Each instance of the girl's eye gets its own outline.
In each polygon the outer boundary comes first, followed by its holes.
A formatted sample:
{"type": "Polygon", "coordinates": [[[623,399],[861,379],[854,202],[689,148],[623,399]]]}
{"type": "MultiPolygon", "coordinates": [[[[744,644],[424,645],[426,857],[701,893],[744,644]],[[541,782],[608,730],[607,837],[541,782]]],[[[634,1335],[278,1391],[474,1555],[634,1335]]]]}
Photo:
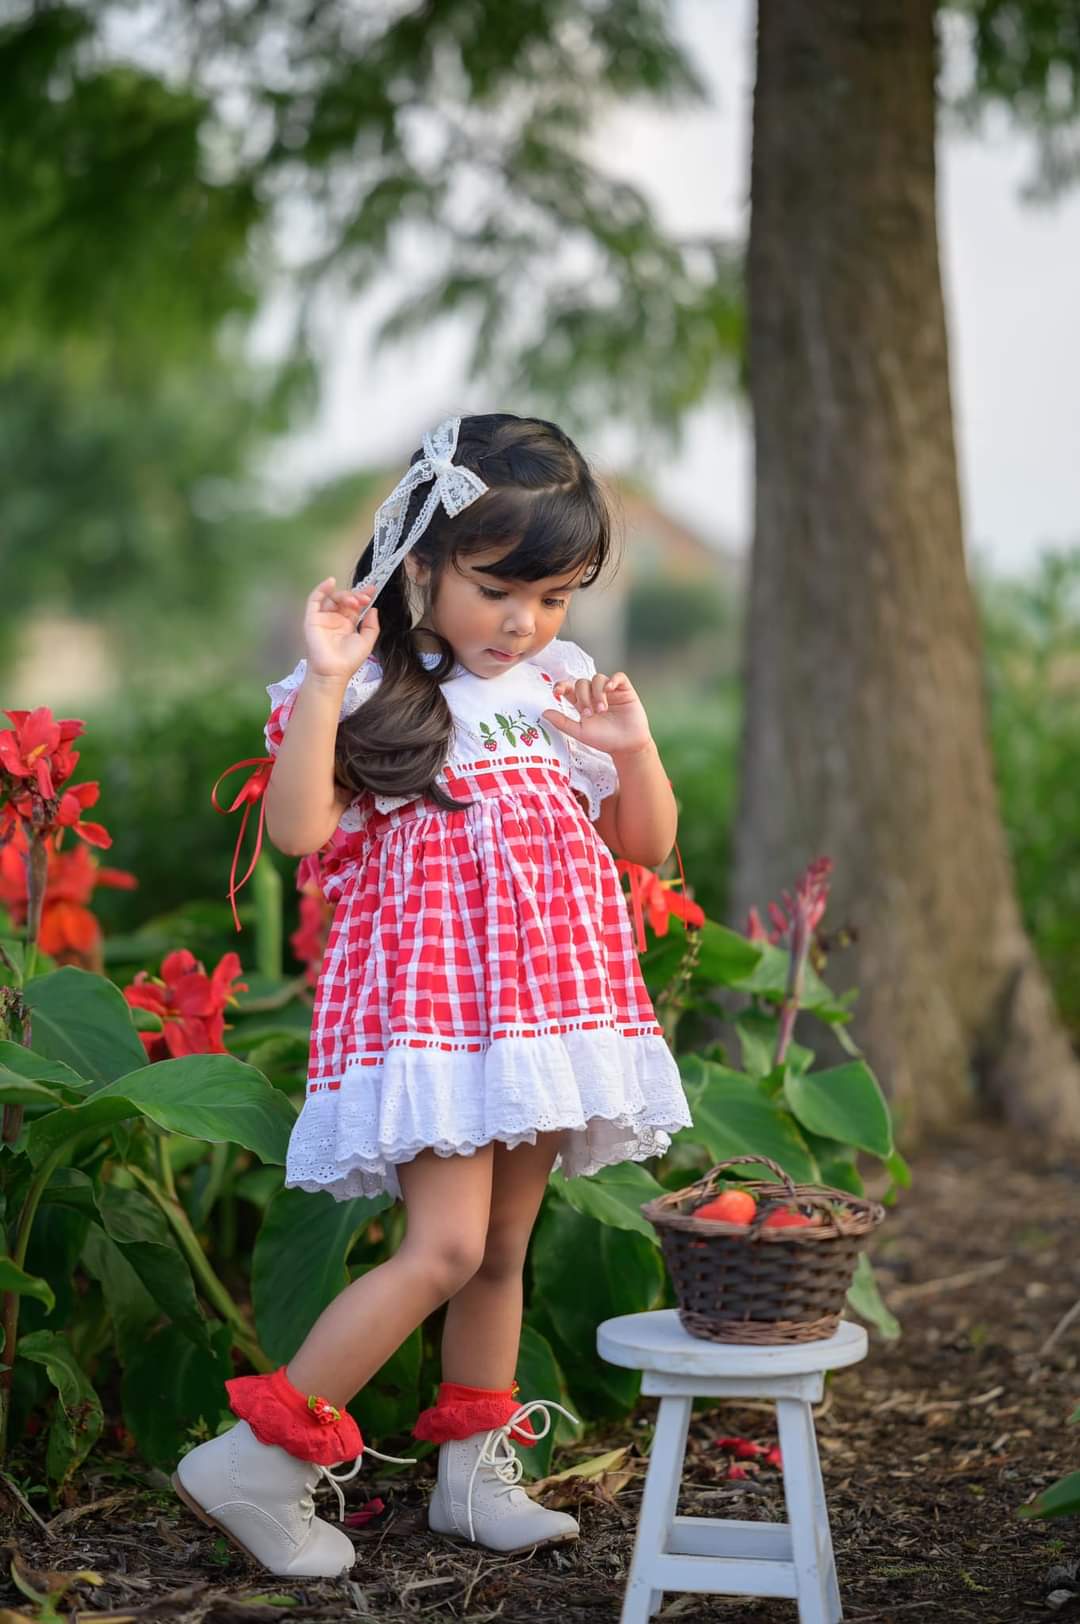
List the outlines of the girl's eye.
{"type": "MultiPolygon", "coordinates": [[[[480,585],[479,589],[482,596],[487,599],[500,600],[508,596],[506,591],[499,589],[495,589],[480,585]]],[[[560,598],[548,598],[543,601],[547,607],[555,609],[563,609],[567,607],[567,600],[560,598]]]]}

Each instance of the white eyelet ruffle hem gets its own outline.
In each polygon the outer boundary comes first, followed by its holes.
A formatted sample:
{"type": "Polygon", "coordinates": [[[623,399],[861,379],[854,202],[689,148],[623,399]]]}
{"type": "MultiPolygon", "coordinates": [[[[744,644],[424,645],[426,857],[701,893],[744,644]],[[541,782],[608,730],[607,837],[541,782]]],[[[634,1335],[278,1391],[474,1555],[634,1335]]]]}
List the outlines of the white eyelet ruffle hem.
{"type": "Polygon", "coordinates": [[[402,1198],[396,1168],[429,1147],[441,1156],[470,1155],[488,1142],[535,1145],[538,1133],[562,1131],[565,1139],[552,1167],[566,1179],[591,1175],[606,1166],[663,1156],[674,1134],[693,1121],[670,1050],[662,1035],[626,1037],[614,1029],[494,1040],[480,1053],[448,1053],[436,1047],[413,1047],[407,1040],[389,1049],[378,1065],[357,1064],[346,1069],[339,1088],[311,1089],[289,1137],[285,1185],[310,1191],[327,1190],[338,1200],[381,1195],[402,1198]]]}

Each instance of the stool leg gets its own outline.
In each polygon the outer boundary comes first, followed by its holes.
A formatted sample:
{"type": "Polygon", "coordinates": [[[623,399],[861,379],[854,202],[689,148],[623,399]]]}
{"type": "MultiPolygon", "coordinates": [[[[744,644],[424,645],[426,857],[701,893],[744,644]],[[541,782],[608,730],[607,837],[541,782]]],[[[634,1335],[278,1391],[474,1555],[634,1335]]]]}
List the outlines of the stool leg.
{"type": "Polygon", "coordinates": [[[777,1398],[776,1403],[779,1438],[783,1464],[783,1477],[796,1573],[799,1624],[839,1624],[843,1617],[836,1574],[824,1487],[821,1475],[812,1410],[808,1400],[777,1398]]]}
{"type": "Polygon", "coordinates": [[[669,1396],[661,1398],[649,1462],[627,1587],[619,1624],[648,1624],[648,1619],[660,1609],[664,1591],[652,1588],[653,1559],[666,1551],[676,1510],[692,1403],[690,1396],[669,1396]]]}

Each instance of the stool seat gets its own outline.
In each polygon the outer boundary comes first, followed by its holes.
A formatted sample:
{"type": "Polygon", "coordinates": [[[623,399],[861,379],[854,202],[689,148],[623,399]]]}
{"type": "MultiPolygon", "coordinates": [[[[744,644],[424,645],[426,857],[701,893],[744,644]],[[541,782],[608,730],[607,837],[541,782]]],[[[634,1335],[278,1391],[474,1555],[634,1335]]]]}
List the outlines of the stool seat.
{"type": "Polygon", "coordinates": [[[798,1344],[753,1345],[711,1342],[685,1331],[674,1308],[620,1316],[602,1322],[597,1329],[597,1351],[609,1363],[642,1371],[641,1391],[660,1401],[620,1624],[645,1624],[660,1609],[666,1591],[785,1597],[796,1600],[800,1624],[840,1624],[842,1612],[811,1406],[823,1396],[825,1372],[855,1363],[867,1355],[868,1339],[864,1328],[843,1320],[831,1337],[798,1344]],[[788,1522],[677,1516],[677,1504],[693,1400],[696,1396],[739,1398],[764,1397],[775,1400],[788,1522]]]}
{"type": "Polygon", "coordinates": [[[720,1376],[756,1378],[766,1374],[801,1374],[837,1368],[858,1362],[867,1355],[868,1337],[864,1328],[843,1320],[831,1337],[803,1343],[761,1346],[713,1342],[694,1336],[683,1328],[675,1308],[624,1315],[606,1320],[597,1327],[597,1350],[607,1362],[637,1370],[689,1376],[720,1376]]]}

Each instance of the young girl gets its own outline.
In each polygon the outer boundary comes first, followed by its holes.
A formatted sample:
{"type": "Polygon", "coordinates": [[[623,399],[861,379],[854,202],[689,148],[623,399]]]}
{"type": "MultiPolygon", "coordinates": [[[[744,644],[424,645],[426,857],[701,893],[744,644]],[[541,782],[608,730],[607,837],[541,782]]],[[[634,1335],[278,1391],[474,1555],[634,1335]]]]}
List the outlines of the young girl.
{"type": "Polygon", "coordinates": [[[389,1192],[406,1203],[407,1235],[394,1255],[350,1284],[319,1317],[287,1367],[226,1382],[237,1425],[182,1457],[173,1482],[184,1501],[275,1574],[338,1575],[352,1565],[355,1550],[344,1532],[314,1516],[312,1492],[326,1478],[345,1501],[329,1465],[360,1457],[365,1446],[347,1404],[419,1323],[446,1302],[438,1402],[418,1417],[413,1436],[441,1444],[429,1528],[503,1553],[578,1536],[573,1517],[538,1506],[523,1492],[511,1435],[526,1448],[549,1429],[554,1401],[517,1402],[514,1375],[521,1327],[523,1263],[551,1169],[570,1177],[661,1154],[692,1117],[643,982],[613,853],[649,867],[663,862],[674,844],[677,811],[642,704],[625,674],[601,675],[583,650],[558,636],[574,594],[593,583],[609,554],[609,518],[597,483],[574,443],[551,422],[498,414],[449,419],[431,433],[382,509],[350,590],[323,579],[308,598],[304,623],[307,656],[271,693],[266,829],[277,848],[293,857],[321,851],[324,894],[337,902],[315,998],[307,1095],[289,1143],[285,1184],[343,1199],[389,1192]]]}

